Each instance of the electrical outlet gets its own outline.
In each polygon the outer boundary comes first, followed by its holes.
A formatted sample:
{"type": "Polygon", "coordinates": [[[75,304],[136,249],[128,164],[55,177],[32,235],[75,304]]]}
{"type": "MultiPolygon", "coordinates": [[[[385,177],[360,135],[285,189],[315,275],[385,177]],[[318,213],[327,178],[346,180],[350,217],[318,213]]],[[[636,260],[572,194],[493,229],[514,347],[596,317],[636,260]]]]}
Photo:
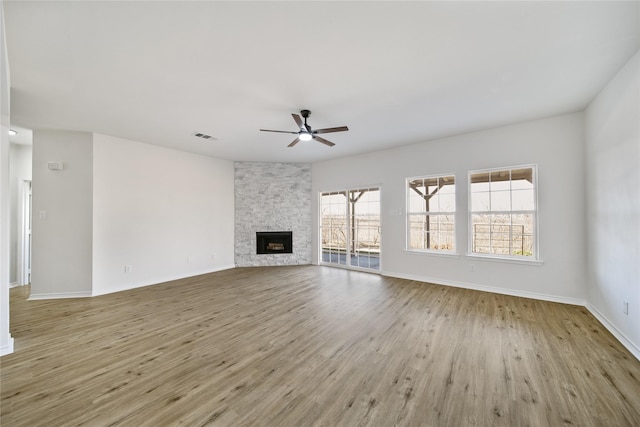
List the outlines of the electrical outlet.
{"type": "Polygon", "coordinates": [[[132,270],[132,266],[130,265],[125,265],[124,268],[124,272],[126,273],[130,273],[132,270]]]}
{"type": "Polygon", "coordinates": [[[624,301],[623,304],[623,313],[626,315],[630,314],[629,313],[629,303],[626,301],[624,301]]]}
{"type": "Polygon", "coordinates": [[[474,264],[471,264],[470,266],[470,270],[471,272],[475,272],[476,270],[476,268],[474,264]]]}

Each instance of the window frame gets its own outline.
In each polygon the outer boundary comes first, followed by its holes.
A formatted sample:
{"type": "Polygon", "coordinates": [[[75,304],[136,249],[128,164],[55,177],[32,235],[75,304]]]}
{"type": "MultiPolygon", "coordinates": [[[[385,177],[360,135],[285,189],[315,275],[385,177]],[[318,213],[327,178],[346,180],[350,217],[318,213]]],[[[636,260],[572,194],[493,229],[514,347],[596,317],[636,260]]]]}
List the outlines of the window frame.
{"type": "MultiPolygon", "coordinates": [[[[467,257],[474,257],[530,264],[541,264],[540,252],[539,221],[538,182],[538,164],[527,164],[520,165],[471,170],[467,174],[468,204],[467,257]],[[474,243],[473,214],[502,215],[533,214],[533,219],[532,224],[533,230],[531,234],[533,240],[532,245],[532,255],[530,256],[508,254],[500,254],[473,252],[474,243]],[[491,173],[505,171],[510,173],[509,183],[510,183],[508,192],[513,193],[511,172],[518,169],[532,169],[533,203],[534,207],[533,210],[512,210],[499,210],[473,211],[472,198],[473,196],[471,179],[473,174],[488,173],[491,177],[491,173]]],[[[491,189],[488,189],[489,197],[491,199],[491,189]]],[[[512,193],[509,198],[512,200],[512,193]]],[[[509,240],[512,241],[511,235],[509,240]]]]}
{"type": "Polygon", "coordinates": [[[458,242],[457,240],[458,230],[456,217],[458,208],[457,193],[457,183],[458,179],[455,173],[439,173],[409,177],[405,179],[405,200],[406,204],[405,215],[405,249],[407,252],[414,253],[435,255],[458,256],[458,242]],[[453,184],[454,211],[444,211],[430,212],[425,210],[424,212],[412,212],[410,209],[410,195],[412,190],[410,186],[411,181],[419,180],[434,179],[450,178],[453,178],[453,184]],[[453,249],[412,248],[410,245],[411,239],[411,221],[410,219],[412,215],[424,215],[425,217],[434,216],[451,216],[453,219],[453,249]]]}

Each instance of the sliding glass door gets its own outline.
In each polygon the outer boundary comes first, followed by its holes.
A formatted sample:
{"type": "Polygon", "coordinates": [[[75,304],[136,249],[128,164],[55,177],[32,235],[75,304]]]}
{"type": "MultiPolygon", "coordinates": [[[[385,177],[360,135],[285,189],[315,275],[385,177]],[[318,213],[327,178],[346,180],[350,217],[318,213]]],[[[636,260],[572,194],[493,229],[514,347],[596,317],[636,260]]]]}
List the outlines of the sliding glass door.
{"type": "Polygon", "coordinates": [[[380,270],[380,239],[381,235],[380,218],[380,188],[365,188],[326,193],[322,193],[320,205],[321,209],[320,234],[321,250],[321,262],[367,269],[380,270]]]}

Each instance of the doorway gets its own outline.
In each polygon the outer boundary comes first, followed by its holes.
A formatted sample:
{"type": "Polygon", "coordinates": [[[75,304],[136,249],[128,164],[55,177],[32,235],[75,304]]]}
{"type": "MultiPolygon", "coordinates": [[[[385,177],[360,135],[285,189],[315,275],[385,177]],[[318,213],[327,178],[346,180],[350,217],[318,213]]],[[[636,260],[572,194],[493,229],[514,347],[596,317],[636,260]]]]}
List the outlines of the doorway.
{"type": "Polygon", "coordinates": [[[321,215],[320,225],[321,263],[346,266],[371,270],[380,270],[381,250],[380,197],[380,187],[347,190],[335,192],[321,193],[320,209],[321,215]]]}

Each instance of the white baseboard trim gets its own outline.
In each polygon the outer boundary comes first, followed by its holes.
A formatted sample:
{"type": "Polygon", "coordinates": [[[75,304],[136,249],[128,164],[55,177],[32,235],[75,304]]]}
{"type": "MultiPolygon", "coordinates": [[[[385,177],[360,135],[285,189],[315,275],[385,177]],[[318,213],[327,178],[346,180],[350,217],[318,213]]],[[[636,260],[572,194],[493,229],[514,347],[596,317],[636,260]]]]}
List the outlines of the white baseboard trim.
{"type": "Polygon", "coordinates": [[[49,293],[33,294],[33,293],[29,296],[28,300],[41,300],[56,299],[79,298],[91,297],[92,296],[90,292],[70,292],[66,293],[49,293]]]}
{"type": "Polygon", "coordinates": [[[585,306],[598,321],[626,348],[640,361],[640,348],[627,338],[624,333],[618,330],[613,323],[612,323],[598,310],[594,306],[590,304],[586,304],[585,306]]]}
{"type": "Polygon", "coordinates": [[[631,341],[620,331],[601,313],[593,306],[585,300],[538,293],[500,288],[495,287],[450,281],[444,281],[432,278],[385,271],[380,273],[384,276],[394,277],[398,278],[442,285],[482,291],[513,296],[581,306],[585,307],[627,350],[629,350],[636,359],[640,360],[640,348],[631,341]]]}
{"type": "Polygon", "coordinates": [[[582,306],[586,306],[586,301],[581,299],[524,291],[468,283],[452,281],[444,281],[440,279],[393,272],[385,271],[380,273],[384,276],[393,277],[430,283],[440,285],[456,287],[493,293],[513,296],[566,304],[582,306]]]}
{"type": "Polygon", "coordinates": [[[156,278],[151,281],[138,282],[125,284],[124,286],[113,287],[106,290],[95,291],[89,296],[97,296],[104,295],[150,286],[169,282],[173,281],[221,271],[236,268],[236,265],[224,265],[212,269],[208,269],[200,271],[191,272],[187,275],[180,275],[160,278],[156,278]]]}
{"type": "Polygon", "coordinates": [[[8,355],[9,354],[13,353],[14,349],[14,339],[13,339],[10,334],[9,337],[8,344],[1,347],[0,348],[0,356],[8,355]]]}

